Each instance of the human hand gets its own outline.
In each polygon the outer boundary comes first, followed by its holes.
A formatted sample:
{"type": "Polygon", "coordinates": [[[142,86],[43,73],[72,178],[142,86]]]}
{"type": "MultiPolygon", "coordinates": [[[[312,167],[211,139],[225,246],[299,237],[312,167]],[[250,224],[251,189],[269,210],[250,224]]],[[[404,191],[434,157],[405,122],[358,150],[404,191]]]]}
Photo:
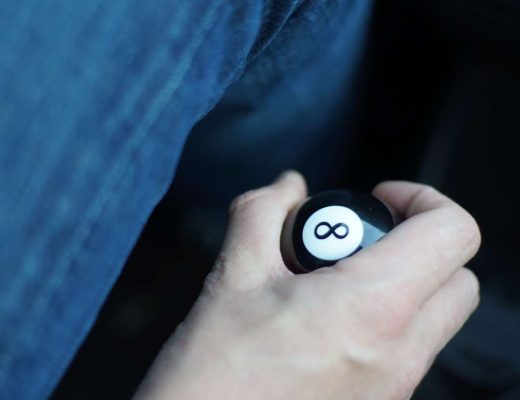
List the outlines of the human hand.
{"type": "Polygon", "coordinates": [[[399,400],[409,398],[438,353],[460,328],[478,304],[478,280],[464,265],[476,252],[480,244],[479,230],[473,218],[457,204],[430,187],[406,182],[385,182],[374,188],[374,194],[397,212],[405,220],[376,244],[333,266],[302,275],[294,275],[284,266],[280,252],[280,235],[286,215],[306,197],[305,183],[299,174],[291,172],[283,175],[271,185],[239,196],[231,205],[229,226],[224,246],[213,270],[207,278],[202,293],[189,315],[164,346],[137,395],[144,399],[260,399],[264,400],[293,399],[356,399],[399,400]]]}

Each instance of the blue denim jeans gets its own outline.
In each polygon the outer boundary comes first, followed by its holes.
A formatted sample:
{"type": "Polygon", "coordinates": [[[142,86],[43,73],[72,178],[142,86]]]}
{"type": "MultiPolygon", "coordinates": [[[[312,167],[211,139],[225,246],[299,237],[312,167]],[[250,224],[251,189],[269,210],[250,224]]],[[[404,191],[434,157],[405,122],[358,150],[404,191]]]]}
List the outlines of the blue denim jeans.
{"type": "MultiPolygon", "coordinates": [[[[186,138],[197,122],[197,130],[205,132],[196,143],[208,157],[218,157],[224,150],[251,170],[264,167],[274,174],[280,165],[292,166],[300,153],[320,144],[320,134],[341,112],[338,104],[348,94],[355,72],[371,6],[371,0],[187,0],[129,1],[125,0],[73,2],[67,1],[6,0],[0,7],[0,399],[43,399],[50,394],[87,333],[150,214],[171,183],[186,138]],[[273,162],[261,157],[244,161],[241,148],[254,146],[266,150],[273,162]]],[[[223,192],[227,189],[204,181],[204,162],[199,162],[185,184],[189,190],[223,192]]],[[[222,171],[233,171],[233,161],[222,162],[222,171]]],[[[246,181],[248,170],[235,175],[246,181]]]]}

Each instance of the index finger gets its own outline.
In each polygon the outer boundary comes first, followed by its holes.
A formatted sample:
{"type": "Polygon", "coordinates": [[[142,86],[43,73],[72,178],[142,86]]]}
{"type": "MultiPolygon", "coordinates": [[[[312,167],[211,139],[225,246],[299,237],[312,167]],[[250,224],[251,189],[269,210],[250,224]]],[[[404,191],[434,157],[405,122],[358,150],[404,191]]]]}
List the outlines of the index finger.
{"type": "Polygon", "coordinates": [[[278,263],[281,259],[279,239],[286,216],[295,206],[303,201],[307,195],[306,183],[302,175],[296,171],[288,170],[283,173],[270,185],[247,192],[235,198],[230,206],[230,219],[227,231],[227,235],[224,247],[229,244],[241,249],[242,253],[247,253],[250,260],[261,258],[271,263],[278,263]]]}
{"type": "Polygon", "coordinates": [[[348,259],[341,261],[337,264],[338,269],[347,266],[346,273],[362,275],[376,281],[381,280],[404,283],[407,290],[421,304],[430,298],[452,275],[475,255],[480,245],[480,232],[477,224],[471,215],[453,201],[430,186],[402,181],[389,181],[378,185],[373,191],[374,195],[387,204],[406,219],[378,242],[348,259]]]}

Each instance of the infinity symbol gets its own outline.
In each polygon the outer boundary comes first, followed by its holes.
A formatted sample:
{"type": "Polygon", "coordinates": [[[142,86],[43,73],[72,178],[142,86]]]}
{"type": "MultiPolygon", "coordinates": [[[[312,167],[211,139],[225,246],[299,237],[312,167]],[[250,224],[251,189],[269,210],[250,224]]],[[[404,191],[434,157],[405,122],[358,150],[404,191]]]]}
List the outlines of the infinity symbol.
{"type": "Polygon", "coordinates": [[[332,235],[339,239],[343,239],[347,237],[349,233],[349,229],[347,225],[343,223],[339,223],[333,226],[331,225],[327,222],[321,222],[321,223],[317,225],[314,231],[315,237],[321,240],[322,240],[326,239],[332,235]],[[320,235],[318,232],[319,228],[321,227],[324,226],[328,228],[328,231],[325,233],[320,235]],[[341,228],[345,228],[345,233],[342,235],[337,233],[336,231],[341,228]]]}

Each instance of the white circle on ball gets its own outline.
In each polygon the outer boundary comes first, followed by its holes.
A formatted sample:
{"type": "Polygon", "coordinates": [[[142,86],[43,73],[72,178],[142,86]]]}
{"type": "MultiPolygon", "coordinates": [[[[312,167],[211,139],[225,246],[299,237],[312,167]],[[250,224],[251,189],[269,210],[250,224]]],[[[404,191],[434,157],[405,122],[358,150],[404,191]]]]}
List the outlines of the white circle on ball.
{"type": "Polygon", "coordinates": [[[311,215],[304,225],[302,235],[304,244],[306,248],[313,256],[323,260],[330,261],[338,260],[346,257],[352,254],[360,245],[363,239],[364,234],[363,223],[357,214],[349,208],[341,206],[329,206],[318,210],[311,215]]]}

